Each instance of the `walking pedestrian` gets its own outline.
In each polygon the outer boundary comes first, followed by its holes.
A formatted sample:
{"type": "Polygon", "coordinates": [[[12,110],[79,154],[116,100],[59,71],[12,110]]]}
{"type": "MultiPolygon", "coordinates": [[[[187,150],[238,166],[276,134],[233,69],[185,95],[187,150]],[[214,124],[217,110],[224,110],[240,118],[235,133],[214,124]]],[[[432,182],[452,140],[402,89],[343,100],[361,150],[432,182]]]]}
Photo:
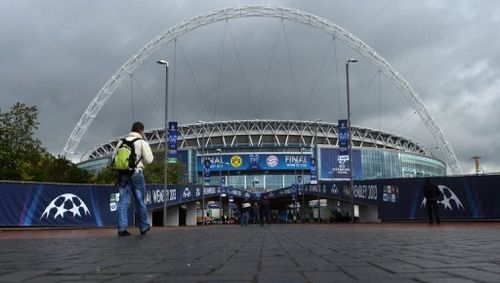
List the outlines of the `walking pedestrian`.
{"type": "Polygon", "coordinates": [[[242,204],[242,217],[240,225],[247,226],[249,221],[249,213],[251,208],[251,204],[248,199],[245,199],[243,203],[242,204]]]}
{"type": "Polygon", "coordinates": [[[260,220],[261,226],[263,226],[265,221],[269,226],[271,222],[270,204],[269,197],[266,195],[263,196],[261,196],[261,199],[259,207],[260,207],[260,215],[261,219],[260,220]]]}
{"type": "Polygon", "coordinates": [[[253,217],[253,221],[251,221],[255,224],[259,224],[261,220],[260,211],[258,203],[254,203],[252,207],[253,217]]]}
{"type": "Polygon", "coordinates": [[[424,190],[424,196],[426,200],[426,202],[428,217],[429,224],[433,224],[434,219],[438,225],[440,223],[439,213],[437,203],[439,197],[440,197],[441,193],[437,185],[436,185],[429,180],[431,179],[425,179],[424,190]]]}
{"type": "Polygon", "coordinates": [[[146,186],[143,171],[146,164],[150,164],[154,158],[149,144],[144,139],[144,125],[140,122],[135,122],[132,126],[131,132],[117,144],[113,161],[113,165],[118,172],[118,179],[117,184],[119,188],[119,200],[117,205],[118,217],[118,236],[130,236],[131,234],[127,231],[128,225],[128,205],[132,194],[135,201],[136,210],[139,214],[139,224],[140,234],[144,235],[151,229],[148,223],[146,206],[145,202],[146,186]]]}

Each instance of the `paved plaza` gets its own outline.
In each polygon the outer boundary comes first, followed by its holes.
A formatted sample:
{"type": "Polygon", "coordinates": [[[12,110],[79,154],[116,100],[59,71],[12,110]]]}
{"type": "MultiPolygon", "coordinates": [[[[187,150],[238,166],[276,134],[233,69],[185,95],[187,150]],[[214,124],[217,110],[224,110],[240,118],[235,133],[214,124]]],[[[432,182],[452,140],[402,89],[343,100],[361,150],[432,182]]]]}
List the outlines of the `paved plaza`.
{"type": "Polygon", "coordinates": [[[140,236],[138,230],[130,229],[133,235],[129,237],[117,237],[115,229],[17,230],[4,230],[0,232],[0,282],[207,282],[349,282],[353,281],[370,282],[500,282],[500,223],[445,223],[440,226],[417,223],[398,224],[299,224],[239,227],[235,225],[225,226],[162,228],[155,227],[146,236],[140,236]]]}

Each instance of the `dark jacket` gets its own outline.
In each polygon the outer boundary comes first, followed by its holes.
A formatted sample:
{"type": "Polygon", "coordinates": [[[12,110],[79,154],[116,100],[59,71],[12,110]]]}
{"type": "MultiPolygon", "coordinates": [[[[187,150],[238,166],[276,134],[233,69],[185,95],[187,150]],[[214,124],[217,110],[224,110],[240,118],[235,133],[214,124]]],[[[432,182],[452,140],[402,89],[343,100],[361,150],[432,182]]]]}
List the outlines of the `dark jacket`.
{"type": "Polygon", "coordinates": [[[270,207],[270,203],[268,197],[264,197],[260,200],[260,204],[259,206],[261,211],[269,211],[270,207]]]}
{"type": "Polygon", "coordinates": [[[438,199],[441,194],[440,190],[439,190],[438,186],[428,180],[427,179],[424,185],[424,197],[428,200],[438,200],[438,199]]]}

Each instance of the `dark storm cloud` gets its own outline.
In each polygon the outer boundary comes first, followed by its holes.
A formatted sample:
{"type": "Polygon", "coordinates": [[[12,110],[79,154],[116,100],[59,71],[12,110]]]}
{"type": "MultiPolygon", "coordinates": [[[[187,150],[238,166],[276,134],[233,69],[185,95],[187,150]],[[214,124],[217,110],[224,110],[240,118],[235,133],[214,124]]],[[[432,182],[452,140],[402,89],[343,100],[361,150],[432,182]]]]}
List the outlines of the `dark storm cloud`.
{"type": "MultiPolygon", "coordinates": [[[[402,93],[384,75],[378,80],[377,69],[340,41],[336,42],[338,65],[335,65],[334,47],[330,36],[306,26],[274,19],[242,19],[212,24],[191,32],[179,38],[175,56],[177,65],[173,66],[174,50],[173,42],[154,54],[129,77],[124,80],[100,111],[78,147],[79,154],[92,146],[126,133],[132,120],[142,120],[150,128],[161,127],[163,116],[164,78],[163,69],[154,62],[161,58],[169,59],[175,72],[175,84],[171,73],[169,93],[176,107],[169,114],[183,124],[198,121],[265,118],[274,119],[321,119],[334,122],[345,115],[345,59],[353,56],[361,61],[352,67],[351,88],[354,123],[361,126],[377,128],[407,136],[432,149],[436,143],[402,93]]],[[[471,155],[481,155],[485,171],[500,171],[500,155],[499,136],[496,132],[500,119],[494,108],[500,101],[498,90],[500,86],[498,40],[492,33],[500,23],[500,5],[495,1],[326,1],[271,1],[272,5],[301,9],[332,21],[350,31],[376,50],[396,68],[414,88],[438,123],[456,152],[464,172],[472,172],[471,155]]],[[[241,1],[1,1],[0,6],[0,107],[3,111],[18,101],[37,106],[40,114],[39,138],[52,153],[59,153],[80,117],[102,86],[124,62],[154,37],[175,24],[211,10],[254,3],[241,1]]]]}

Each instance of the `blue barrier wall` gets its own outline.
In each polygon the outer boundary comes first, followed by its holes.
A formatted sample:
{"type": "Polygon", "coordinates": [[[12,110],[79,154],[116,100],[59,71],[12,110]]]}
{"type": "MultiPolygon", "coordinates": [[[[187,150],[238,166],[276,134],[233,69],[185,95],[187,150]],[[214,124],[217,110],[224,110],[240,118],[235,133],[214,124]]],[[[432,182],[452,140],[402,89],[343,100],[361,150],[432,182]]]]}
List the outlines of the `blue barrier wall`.
{"type": "MultiPolygon", "coordinates": [[[[500,175],[486,175],[482,176],[436,177],[428,178],[438,186],[443,195],[438,201],[438,208],[443,219],[500,219],[500,183],[500,175]]],[[[425,178],[401,178],[397,179],[385,179],[366,181],[355,181],[354,202],[363,205],[377,205],[380,220],[410,220],[427,218],[427,212],[424,199],[423,190],[425,178]]],[[[350,194],[348,194],[348,182],[327,182],[319,184],[322,191],[322,197],[330,195],[342,200],[350,200],[350,194]]]]}
{"type": "MultiPolygon", "coordinates": [[[[487,175],[483,176],[437,177],[428,178],[438,186],[442,194],[438,202],[441,218],[446,219],[474,219],[478,220],[495,219],[500,219],[500,180],[500,175],[487,175]]],[[[425,178],[401,178],[397,179],[384,179],[354,182],[354,203],[361,205],[378,206],[379,217],[382,220],[407,220],[426,219],[427,213],[423,193],[425,178]]],[[[318,195],[322,198],[335,199],[350,202],[351,195],[349,189],[349,182],[341,181],[339,182],[320,182],[319,186],[304,185],[304,191],[306,195],[318,195]]],[[[271,199],[300,193],[297,187],[289,187],[268,193],[271,199]]]]}
{"type": "MultiPolygon", "coordinates": [[[[0,226],[84,226],[91,227],[114,226],[117,218],[116,203],[118,199],[116,187],[105,185],[81,185],[38,183],[0,182],[0,226]]],[[[440,214],[446,219],[500,219],[500,175],[483,176],[429,178],[438,186],[442,193],[439,203],[440,214]]],[[[409,220],[426,218],[426,211],[423,194],[424,178],[414,178],[410,179],[391,179],[364,181],[355,181],[354,202],[361,205],[378,206],[380,220],[409,220]]],[[[351,196],[348,187],[348,182],[321,182],[318,186],[304,185],[304,194],[318,195],[322,198],[335,199],[349,201],[351,196]]],[[[169,186],[167,190],[167,206],[177,205],[183,203],[202,200],[202,186],[169,186]]],[[[257,199],[259,195],[230,187],[221,190],[217,187],[209,186],[204,188],[204,195],[206,199],[229,193],[234,199],[257,199]]],[[[146,199],[148,210],[163,209],[163,185],[149,184],[147,188],[146,199]]],[[[268,193],[271,199],[299,193],[295,187],[290,187],[268,193]]],[[[128,217],[132,218],[132,211],[128,217]]]]}
{"type": "MultiPolygon", "coordinates": [[[[500,205],[498,201],[500,198],[500,175],[491,175],[489,176],[447,177],[435,178],[430,178],[439,188],[442,193],[441,199],[437,202],[442,218],[455,219],[500,219],[500,205]]],[[[379,212],[379,217],[383,220],[410,219],[421,219],[427,217],[423,193],[424,179],[395,179],[391,180],[380,180],[376,182],[361,182],[367,184],[377,184],[380,198],[378,202],[379,212]]]]}
{"type": "Polygon", "coordinates": [[[110,206],[110,195],[116,192],[116,188],[109,186],[99,186],[79,185],[27,183],[0,183],[0,226],[107,226],[116,224],[116,212],[111,211],[110,206]]]}
{"type": "MultiPolygon", "coordinates": [[[[117,188],[109,185],[84,185],[41,183],[7,182],[0,182],[0,226],[74,226],[93,227],[114,226],[117,222],[117,215],[116,208],[119,197],[117,188]]],[[[167,190],[167,207],[187,202],[198,201],[202,199],[202,187],[188,186],[169,186],[167,190]]],[[[146,201],[148,210],[154,210],[163,209],[163,185],[147,184],[146,201]]],[[[235,198],[256,198],[256,195],[230,187],[226,188],[222,191],[217,187],[209,186],[204,188],[204,195],[206,199],[226,193],[230,193],[235,198]]],[[[129,223],[132,223],[133,210],[129,209],[129,223]]]]}

